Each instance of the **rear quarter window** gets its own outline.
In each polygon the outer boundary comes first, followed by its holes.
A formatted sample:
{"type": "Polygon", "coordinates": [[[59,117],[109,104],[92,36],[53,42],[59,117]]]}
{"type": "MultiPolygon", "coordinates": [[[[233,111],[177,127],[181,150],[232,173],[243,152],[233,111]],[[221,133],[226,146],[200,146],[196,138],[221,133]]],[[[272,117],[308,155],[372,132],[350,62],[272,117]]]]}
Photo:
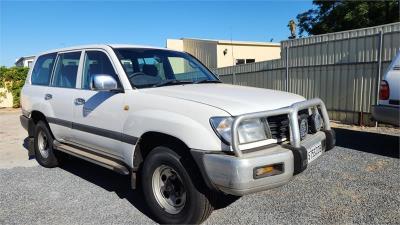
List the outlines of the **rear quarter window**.
{"type": "Polygon", "coordinates": [[[56,53],[52,53],[50,54],[42,55],[37,58],[36,62],[32,71],[31,78],[31,83],[34,85],[43,85],[47,86],[50,82],[51,74],[54,64],[55,59],[57,55],[56,53]]]}

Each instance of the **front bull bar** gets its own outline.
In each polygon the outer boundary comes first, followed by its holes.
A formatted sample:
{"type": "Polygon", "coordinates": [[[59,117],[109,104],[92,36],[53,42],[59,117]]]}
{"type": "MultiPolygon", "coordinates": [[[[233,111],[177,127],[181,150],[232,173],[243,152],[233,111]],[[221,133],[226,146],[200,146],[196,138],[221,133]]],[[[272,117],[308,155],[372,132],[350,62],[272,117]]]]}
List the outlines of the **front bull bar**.
{"type": "Polygon", "coordinates": [[[328,114],[325,105],[322,100],[318,98],[308,100],[304,101],[295,103],[290,106],[274,110],[265,111],[247,114],[245,114],[235,117],[232,126],[231,134],[232,140],[231,149],[237,157],[242,157],[243,154],[240,148],[238,129],[239,126],[242,121],[250,119],[265,118],[278,115],[287,114],[289,118],[290,136],[290,145],[297,148],[301,147],[301,141],[299,128],[298,115],[298,111],[309,108],[314,107],[319,107],[320,108],[324,124],[324,130],[331,130],[328,114]]]}

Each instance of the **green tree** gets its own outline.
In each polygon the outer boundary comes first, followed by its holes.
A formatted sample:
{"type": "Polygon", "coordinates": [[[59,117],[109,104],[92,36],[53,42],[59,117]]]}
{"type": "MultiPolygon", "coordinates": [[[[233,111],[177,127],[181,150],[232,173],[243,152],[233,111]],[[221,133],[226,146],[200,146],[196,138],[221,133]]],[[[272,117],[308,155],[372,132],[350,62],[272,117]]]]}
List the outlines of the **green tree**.
{"type": "Polygon", "coordinates": [[[314,0],[313,4],[315,8],[302,13],[297,16],[299,31],[299,35],[310,34],[314,35],[341,31],[374,26],[400,21],[399,4],[399,0],[371,1],[354,1],[348,0],[326,1],[318,1],[314,0]]]}
{"type": "MultiPolygon", "coordinates": [[[[29,69],[28,67],[11,67],[9,68],[2,66],[0,68],[0,87],[5,88],[12,93],[13,99],[13,107],[19,107],[20,105],[20,93],[23,86],[28,73],[29,69]]],[[[6,94],[3,92],[4,93],[0,93],[0,100],[6,94]]]]}

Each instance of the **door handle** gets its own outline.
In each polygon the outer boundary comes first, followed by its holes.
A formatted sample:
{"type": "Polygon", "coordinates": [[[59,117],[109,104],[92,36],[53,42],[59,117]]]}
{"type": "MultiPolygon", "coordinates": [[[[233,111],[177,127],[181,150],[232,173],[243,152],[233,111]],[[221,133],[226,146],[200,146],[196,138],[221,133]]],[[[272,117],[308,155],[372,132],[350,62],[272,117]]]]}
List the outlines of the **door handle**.
{"type": "Polygon", "coordinates": [[[77,105],[81,105],[85,104],[85,100],[82,98],[76,98],[74,102],[76,106],[77,105]]]}
{"type": "Polygon", "coordinates": [[[44,99],[47,100],[48,100],[52,99],[52,95],[50,94],[45,94],[45,95],[44,99]]]}

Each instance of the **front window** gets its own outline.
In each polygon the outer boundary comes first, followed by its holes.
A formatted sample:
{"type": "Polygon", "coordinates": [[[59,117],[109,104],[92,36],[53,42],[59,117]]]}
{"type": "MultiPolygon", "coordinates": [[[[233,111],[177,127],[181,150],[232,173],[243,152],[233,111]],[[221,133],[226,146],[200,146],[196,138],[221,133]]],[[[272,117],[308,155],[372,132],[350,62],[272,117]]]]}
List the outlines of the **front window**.
{"type": "MultiPolygon", "coordinates": [[[[85,54],[84,66],[83,71],[82,82],[82,89],[86,89],[89,90],[90,88],[90,82],[93,76],[97,74],[106,74],[111,76],[117,81],[119,80],[117,75],[107,55],[103,52],[99,51],[93,51],[86,51],[85,54]]],[[[120,88],[120,85],[118,84],[118,88],[120,88]]]]}
{"type": "Polygon", "coordinates": [[[155,87],[168,85],[213,82],[221,82],[213,74],[193,57],[185,53],[167,50],[147,49],[115,49],[117,55],[125,71],[132,86],[138,88],[155,87]]]}

